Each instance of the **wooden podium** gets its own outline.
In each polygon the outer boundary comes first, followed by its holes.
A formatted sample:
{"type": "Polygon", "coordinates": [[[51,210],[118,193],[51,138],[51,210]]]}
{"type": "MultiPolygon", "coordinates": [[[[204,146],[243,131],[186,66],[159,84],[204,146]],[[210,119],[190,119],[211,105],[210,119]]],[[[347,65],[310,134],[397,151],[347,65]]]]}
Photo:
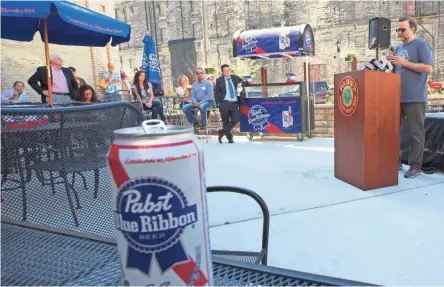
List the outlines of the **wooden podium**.
{"type": "Polygon", "coordinates": [[[335,177],[365,191],[367,190],[397,185],[400,143],[400,76],[396,74],[371,71],[359,71],[339,74],[334,75],[334,87],[335,91],[334,104],[334,115],[335,177]]]}

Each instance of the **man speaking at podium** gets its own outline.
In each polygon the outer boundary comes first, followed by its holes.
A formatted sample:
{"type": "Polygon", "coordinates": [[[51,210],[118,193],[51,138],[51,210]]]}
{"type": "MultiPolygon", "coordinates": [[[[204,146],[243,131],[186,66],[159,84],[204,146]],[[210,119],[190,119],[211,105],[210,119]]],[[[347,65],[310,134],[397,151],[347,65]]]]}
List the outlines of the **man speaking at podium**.
{"type": "MultiPolygon", "coordinates": [[[[417,23],[412,19],[406,17],[399,19],[398,29],[396,29],[399,40],[403,43],[395,49],[394,54],[389,52],[387,57],[395,66],[396,73],[400,74],[401,80],[401,123],[405,117],[410,127],[409,150],[408,162],[410,169],[404,173],[404,177],[408,178],[412,178],[420,175],[422,165],[425,137],[424,123],[425,117],[426,104],[428,100],[427,91],[427,75],[432,72],[432,68],[433,62],[431,48],[425,40],[415,38],[415,34],[417,30],[417,23]]],[[[399,168],[402,171],[402,165],[400,161],[399,168]]]]}

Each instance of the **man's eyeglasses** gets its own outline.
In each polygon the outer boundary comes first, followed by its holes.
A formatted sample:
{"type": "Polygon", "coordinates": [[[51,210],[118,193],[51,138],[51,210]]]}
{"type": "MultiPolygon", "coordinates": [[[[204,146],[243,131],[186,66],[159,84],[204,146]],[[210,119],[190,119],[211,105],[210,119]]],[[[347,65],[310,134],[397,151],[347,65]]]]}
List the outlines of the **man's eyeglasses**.
{"type": "Polygon", "coordinates": [[[403,33],[408,29],[404,28],[400,28],[395,30],[397,33],[402,32],[403,33]]]}
{"type": "Polygon", "coordinates": [[[203,74],[205,73],[202,72],[196,72],[196,75],[203,74]]]}

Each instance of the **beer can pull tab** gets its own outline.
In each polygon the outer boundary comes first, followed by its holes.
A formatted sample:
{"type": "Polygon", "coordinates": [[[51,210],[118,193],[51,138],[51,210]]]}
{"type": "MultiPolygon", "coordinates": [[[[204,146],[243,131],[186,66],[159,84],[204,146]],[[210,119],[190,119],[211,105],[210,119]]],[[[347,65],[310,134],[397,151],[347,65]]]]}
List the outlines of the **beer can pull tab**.
{"type": "Polygon", "coordinates": [[[163,121],[159,120],[147,120],[142,122],[142,127],[146,134],[147,133],[151,133],[162,132],[166,130],[166,127],[163,121]]]}

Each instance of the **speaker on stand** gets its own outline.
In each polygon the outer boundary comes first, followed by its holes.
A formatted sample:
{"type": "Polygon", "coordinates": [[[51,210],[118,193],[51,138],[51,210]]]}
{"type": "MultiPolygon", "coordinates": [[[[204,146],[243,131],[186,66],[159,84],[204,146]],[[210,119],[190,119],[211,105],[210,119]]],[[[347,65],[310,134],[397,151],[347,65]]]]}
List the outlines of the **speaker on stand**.
{"type": "Polygon", "coordinates": [[[369,21],[369,26],[368,49],[376,49],[376,59],[379,60],[379,49],[386,49],[390,47],[391,29],[391,20],[387,18],[380,17],[376,17],[369,21]]]}

